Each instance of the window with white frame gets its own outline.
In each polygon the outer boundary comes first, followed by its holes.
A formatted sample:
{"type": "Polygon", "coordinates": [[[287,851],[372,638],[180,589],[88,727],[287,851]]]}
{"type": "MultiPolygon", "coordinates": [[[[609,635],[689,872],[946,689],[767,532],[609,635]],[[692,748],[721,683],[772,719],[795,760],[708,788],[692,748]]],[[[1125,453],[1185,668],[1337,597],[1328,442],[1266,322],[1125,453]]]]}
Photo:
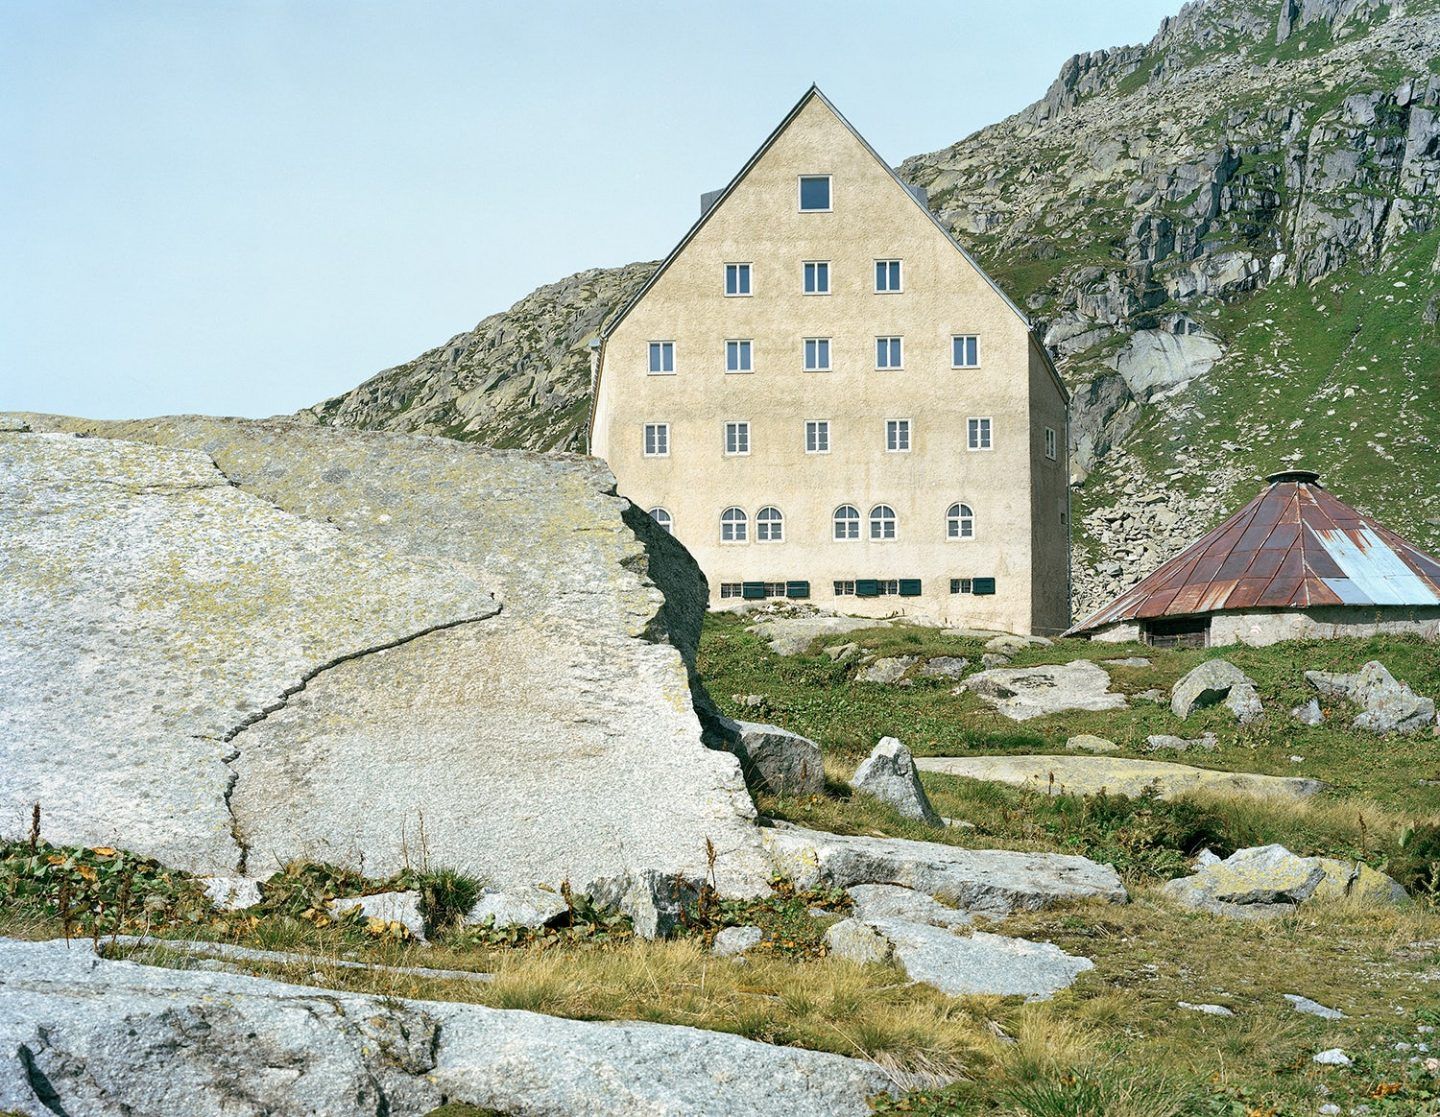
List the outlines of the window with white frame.
{"type": "Polygon", "coordinates": [[[651,457],[663,457],[669,455],[669,423],[649,423],[644,425],[644,456],[651,457]]]}
{"type": "Polygon", "coordinates": [[[907,419],[894,419],[886,421],[886,452],[908,452],[911,448],[911,421],[907,419]]]}
{"type": "Polygon", "coordinates": [[[779,509],[773,506],[765,506],[758,511],[755,518],[757,542],[783,542],[784,532],[784,520],[783,515],[779,509]]]}
{"type": "Polygon", "coordinates": [[[894,293],[902,290],[902,260],[876,260],[875,265],[875,292],[880,293],[894,293]]]}
{"type": "Polygon", "coordinates": [[[900,592],[899,579],[879,579],[876,583],[876,593],[880,596],[898,596],[900,592]]]}
{"type": "Polygon", "coordinates": [[[673,534],[673,519],[671,513],[663,507],[656,507],[649,509],[649,514],[660,527],[668,533],[673,534]]]}
{"type": "Polygon", "coordinates": [[[973,579],[969,578],[952,578],[950,581],[950,594],[971,594],[973,591],[973,579]]]}
{"type": "Polygon", "coordinates": [[[828,295],[830,291],[830,284],[829,261],[805,261],[803,265],[803,293],[807,295],[828,295]]]}
{"type": "Polygon", "coordinates": [[[835,580],[833,583],[833,594],[836,596],[854,596],[856,592],[855,580],[851,580],[835,580]]]}
{"type": "Polygon", "coordinates": [[[831,370],[830,345],[830,338],[805,338],[804,343],[804,367],[806,371],[827,371],[831,370]]]}
{"type": "Polygon", "coordinates": [[[952,335],[952,368],[975,368],[979,366],[978,335],[952,335]]]}
{"type": "Polygon", "coordinates": [[[992,449],[992,420],[988,418],[980,418],[972,417],[967,420],[968,449],[973,451],[988,450],[992,449]]]}
{"type": "Polygon", "coordinates": [[[725,423],[725,454],[731,456],[741,456],[750,454],[750,434],[748,421],[730,421],[725,423]]]}
{"type": "Polygon", "coordinates": [[[825,454],[830,452],[830,424],[828,420],[812,420],[805,423],[805,449],[807,454],[825,454]]]}
{"type": "Polygon", "coordinates": [[[895,336],[889,337],[877,337],[876,342],[876,369],[899,369],[903,367],[903,338],[895,336]]]}
{"type": "Polygon", "coordinates": [[[953,540],[964,540],[974,538],[975,530],[975,519],[973,510],[969,505],[962,502],[957,502],[948,507],[946,515],[946,526],[947,538],[953,540]]]}
{"type": "Polygon", "coordinates": [[[674,347],[674,341],[651,341],[649,345],[649,373],[654,374],[671,374],[675,372],[674,347]]]}
{"type": "Polygon", "coordinates": [[[726,369],[728,373],[748,373],[753,371],[752,356],[752,340],[726,340],[726,369]]]}
{"type": "Polygon", "coordinates": [[[1057,460],[1058,454],[1058,442],[1057,433],[1054,428],[1046,427],[1044,430],[1044,435],[1045,453],[1047,458],[1052,461],[1057,460]]]}
{"type": "Polygon", "coordinates": [[[732,506],[723,510],[720,520],[722,542],[742,543],[748,541],[748,516],[742,508],[732,506]]]}
{"type": "Polygon", "coordinates": [[[799,209],[803,212],[821,212],[830,211],[832,207],[831,196],[831,177],[826,175],[799,176],[798,190],[799,194],[799,209]]]}
{"type": "Polygon", "coordinates": [[[832,518],[834,540],[841,541],[858,540],[860,536],[861,517],[857,508],[851,505],[843,504],[834,511],[832,518]]]}
{"type": "Polygon", "coordinates": [[[730,297],[747,296],[751,295],[751,263],[726,263],[725,268],[725,295],[730,297]]]}
{"type": "Polygon", "coordinates": [[[729,598],[739,598],[743,597],[743,583],[721,583],[720,590],[720,596],[722,599],[729,598]]]}
{"type": "Polygon", "coordinates": [[[877,541],[894,540],[896,536],[896,515],[892,507],[884,504],[873,506],[870,512],[869,521],[869,536],[871,540],[877,541]]]}
{"type": "Polygon", "coordinates": [[[763,584],[766,597],[771,598],[783,598],[787,596],[787,584],[784,582],[767,582],[763,584]]]}

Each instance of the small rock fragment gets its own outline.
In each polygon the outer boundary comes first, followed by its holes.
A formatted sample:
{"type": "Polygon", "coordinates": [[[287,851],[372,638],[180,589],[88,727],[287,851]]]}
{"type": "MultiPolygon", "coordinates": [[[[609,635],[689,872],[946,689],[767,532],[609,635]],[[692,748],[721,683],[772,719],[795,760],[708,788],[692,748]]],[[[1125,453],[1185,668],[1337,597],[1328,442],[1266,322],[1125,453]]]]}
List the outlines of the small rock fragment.
{"type": "Polygon", "coordinates": [[[743,926],[726,927],[716,934],[712,948],[714,954],[721,956],[732,956],[742,954],[758,945],[764,936],[759,926],[747,925],[743,926]]]}
{"type": "Polygon", "coordinates": [[[910,752],[897,738],[887,737],[880,741],[870,755],[861,765],[850,782],[855,791],[877,798],[894,806],[902,815],[938,826],[943,824],[931,805],[920,781],[910,752]]]}
{"type": "Polygon", "coordinates": [[[1343,1050],[1338,1048],[1332,1048],[1312,1056],[1312,1062],[1323,1065],[1346,1067],[1353,1065],[1353,1060],[1345,1054],[1343,1050]]]}
{"type": "Polygon", "coordinates": [[[1234,1012],[1230,1009],[1220,1005],[1212,1004],[1197,1004],[1181,1000],[1177,1002],[1177,1006],[1182,1009],[1202,1013],[1208,1015],[1228,1017],[1234,1016],[1234,1012]]]}
{"type": "Polygon", "coordinates": [[[367,919],[386,924],[399,924],[421,943],[426,941],[424,920],[420,906],[420,893],[414,889],[405,891],[378,893],[364,896],[336,899],[329,902],[328,908],[332,915],[343,915],[358,909],[367,919]]]}
{"type": "Polygon", "coordinates": [[[862,921],[852,918],[847,918],[827,929],[822,940],[832,956],[863,964],[886,961],[890,954],[890,945],[887,939],[862,921]]]}
{"type": "Polygon", "coordinates": [[[1291,1004],[1295,1011],[1329,1020],[1339,1020],[1345,1018],[1345,1014],[1338,1010],[1327,1007],[1311,999],[1301,995],[1286,993],[1283,998],[1291,1004]]]}
{"type": "Polygon", "coordinates": [[[1322,724],[1325,718],[1317,699],[1312,699],[1305,705],[1293,708],[1291,712],[1294,719],[1304,725],[1313,727],[1322,724]]]}
{"type": "Polygon", "coordinates": [[[1111,753],[1120,751],[1122,747],[1113,741],[1093,734],[1080,734],[1068,738],[1065,746],[1067,750],[1076,751],[1082,751],[1099,754],[1111,753]]]}

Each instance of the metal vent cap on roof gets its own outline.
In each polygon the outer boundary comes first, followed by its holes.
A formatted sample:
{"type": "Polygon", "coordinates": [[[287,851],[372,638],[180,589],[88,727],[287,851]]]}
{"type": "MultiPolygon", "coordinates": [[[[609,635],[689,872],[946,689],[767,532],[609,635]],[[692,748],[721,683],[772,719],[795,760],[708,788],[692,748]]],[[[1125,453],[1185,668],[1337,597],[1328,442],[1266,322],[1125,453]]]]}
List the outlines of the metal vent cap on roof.
{"type": "Polygon", "coordinates": [[[1271,484],[1282,483],[1319,484],[1320,473],[1304,469],[1287,469],[1272,474],[1266,477],[1266,481],[1271,484]]]}

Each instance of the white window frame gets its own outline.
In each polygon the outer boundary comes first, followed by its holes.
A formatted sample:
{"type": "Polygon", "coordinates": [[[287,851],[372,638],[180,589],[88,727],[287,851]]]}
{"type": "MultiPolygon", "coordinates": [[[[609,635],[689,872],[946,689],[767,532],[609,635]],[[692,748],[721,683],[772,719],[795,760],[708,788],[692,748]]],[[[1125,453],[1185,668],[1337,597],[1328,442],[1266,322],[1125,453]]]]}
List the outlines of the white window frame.
{"type": "Polygon", "coordinates": [[[754,517],[755,527],[755,539],[757,543],[784,543],[785,521],[783,512],[775,505],[766,505],[758,509],[754,517]],[[774,516],[765,516],[771,512],[774,516]],[[766,527],[762,529],[762,521],[766,527]]]}
{"type": "Polygon", "coordinates": [[[749,543],[749,517],[743,508],[736,506],[728,506],[723,509],[719,519],[720,529],[720,543],[727,545],[744,545],[749,543]],[[732,512],[740,514],[738,519],[727,519],[732,512]],[[728,526],[731,530],[731,538],[726,538],[726,530],[728,526]],[[738,534],[735,530],[738,526],[738,534]]]}
{"type": "Polygon", "coordinates": [[[907,418],[886,419],[885,438],[886,453],[911,453],[913,442],[913,424],[911,419],[907,418]],[[902,432],[904,445],[899,445],[902,432]]]}
{"type": "Polygon", "coordinates": [[[805,453],[810,454],[830,454],[830,420],[825,420],[805,420],[805,453]],[[812,432],[815,436],[813,440],[816,448],[812,448],[812,432]],[[820,446],[822,432],[823,434],[823,447],[820,446]]]}
{"type": "Polygon", "coordinates": [[[1056,429],[1048,426],[1044,428],[1044,441],[1046,458],[1051,461],[1058,461],[1058,437],[1056,429]]]}
{"type": "Polygon", "coordinates": [[[967,450],[974,452],[988,452],[993,450],[994,444],[993,417],[981,416],[983,417],[967,417],[967,450]],[[976,444],[983,440],[978,437],[982,428],[985,433],[984,445],[976,444]],[[983,428],[978,424],[989,424],[983,428]]]}
{"type": "Polygon", "coordinates": [[[648,514],[663,530],[672,535],[674,535],[673,516],[664,506],[655,506],[648,510],[648,514]]]}
{"type": "Polygon", "coordinates": [[[862,527],[864,519],[857,506],[847,503],[843,503],[833,510],[831,517],[832,529],[831,541],[846,542],[857,542],[864,538],[862,527]],[[842,522],[847,525],[854,525],[854,535],[847,534],[843,535],[837,534],[837,529],[842,522]],[[840,513],[847,508],[854,513],[853,518],[846,518],[842,520],[840,513]]]}
{"type": "Polygon", "coordinates": [[[671,340],[652,340],[648,342],[647,359],[648,375],[675,375],[677,365],[675,351],[675,342],[671,340]],[[667,370],[662,367],[658,370],[653,368],[657,347],[659,347],[661,359],[660,363],[663,367],[664,361],[665,347],[668,347],[671,367],[667,370]]]}
{"type": "Polygon", "coordinates": [[[903,293],[904,289],[904,275],[905,271],[903,258],[875,258],[874,263],[874,293],[886,294],[903,293]],[[896,265],[898,285],[892,288],[888,286],[889,280],[890,265],[896,265]],[[880,281],[880,267],[884,265],[887,286],[881,288],[880,281]]]}
{"type": "Polygon", "coordinates": [[[954,578],[950,579],[951,586],[950,593],[953,595],[964,594],[973,594],[973,578],[954,578]]]}
{"type": "Polygon", "coordinates": [[[831,359],[832,337],[807,337],[802,340],[802,363],[805,372],[828,372],[833,370],[831,359]],[[817,363],[814,367],[809,364],[809,346],[814,342],[816,346],[817,362],[822,342],[825,356],[824,365],[817,363]]]}
{"type": "Polygon", "coordinates": [[[722,582],[720,585],[720,597],[723,599],[743,597],[743,583],[739,582],[722,582]]]}
{"type": "Polygon", "coordinates": [[[877,371],[903,370],[904,366],[904,337],[897,335],[887,335],[875,337],[875,367],[877,371]],[[881,361],[881,354],[882,344],[885,352],[885,362],[881,361]],[[898,356],[898,360],[894,363],[889,363],[891,356],[898,356]]]}
{"type": "Polygon", "coordinates": [[[870,542],[895,542],[898,538],[898,516],[891,505],[880,503],[872,507],[867,518],[868,527],[867,537],[870,542]],[[889,536],[883,535],[883,525],[888,522],[892,532],[889,536]],[[877,513],[883,510],[888,513],[888,520],[884,517],[877,517],[877,513]],[[882,534],[876,536],[875,531],[877,524],[882,526],[882,534]]]}
{"type": "Polygon", "coordinates": [[[899,579],[877,579],[877,596],[899,596],[899,579]]]}
{"type": "Polygon", "coordinates": [[[951,334],[951,342],[952,360],[951,369],[976,369],[981,367],[981,353],[979,341],[979,335],[969,334],[951,334]],[[956,343],[962,340],[974,340],[975,359],[973,363],[956,363],[956,343]]]}
{"type": "Polygon", "coordinates": [[[753,292],[753,272],[752,261],[732,261],[724,263],[724,276],[722,289],[726,298],[742,298],[751,297],[753,292]],[[729,291],[731,269],[735,269],[737,290],[733,292],[729,291]],[[747,290],[739,292],[741,270],[742,268],[747,290]]]}
{"type": "Polygon", "coordinates": [[[946,540],[954,542],[970,542],[976,538],[975,524],[977,519],[972,505],[965,501],[956,501],[946,508],[946,540]],[[964,533],[967,519],[969,523],[969,534],[964,533]]]}
{"type": "Polygon", "coordinates": [[[725,372],[730,375],[744,375],[753,373],[754,369],[753,350],[753,339],[730,338],[726,340],[725,372]],[[730,368],[730,361],[731,346],[735,346],[737,365],[742,355],[748,359],[748,367],[730,368]]]}
{"type": "Polygon", "coordinates": [[[829,174],[804,174],[797,176],[797,211],[801,213],[816,213],[833,212],[833,176],[829,174]],[[803,181],[812,180],[824,179],[827,183],[827,199],[829,203],[824,209],[814,208],[806,208],[803,204],[803,181]]]}
{"type": "Polygon", "coordinates": [[[833,596],[855,596],[856,590],[856,584],[854,579],[836,579],[832,581],[833,596]]]}
{"type": "Polygon", "coordinates": [[[670,456],[670,424],[666,422],[644,423],[644,431],[642,444],[643,456],[649,458],[665,458],[670,456]],[[652,441],[657,449],[651,450],[652,441]],[[663,442],[663,449],[659,448],[663,442]]]}
{"type": "Polygon", "coordinates": [[[802,262],[802,281],[801,286],[803,295],[819,297],[831,295],[830,272],[831,260],[807,260],[802,262]],[[816,268],[816,277],[820,274],[819,269],[824,269],[825,285],[823,290],[806,290],[807,269],[816,268]]]}
{"type": "Polygon", "coordinates": [[[724,422],[724,435],[723,450],[724,456],[729,457],[749,456],[751,443],[750,434],[750,422],[745,420],[730,420],[724,422]],[[732,449],[732,440],[737,448],[732,449]],[[743,443],[743,449],[738,448],[743,443]]]}

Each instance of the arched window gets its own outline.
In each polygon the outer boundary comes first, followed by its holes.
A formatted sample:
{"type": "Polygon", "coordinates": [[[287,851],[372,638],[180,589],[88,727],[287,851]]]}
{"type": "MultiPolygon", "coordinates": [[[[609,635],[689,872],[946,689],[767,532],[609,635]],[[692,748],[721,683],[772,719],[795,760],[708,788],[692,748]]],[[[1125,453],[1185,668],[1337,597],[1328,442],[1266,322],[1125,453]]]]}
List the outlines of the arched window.
{"type": "Polygon", "coordinates": [[[854,506],[846,504],[838,507],[833,514],[833,538],[838,541],[859,539],[861,518],[860,514],[854,506]]]}
{"type": "Polygon", "coordinates": [[[758,542],[783,542],[784,522],[783,515],[779,509],[772,506],[765,506],[758,511],[756,517],[756,537],[758,542]]]}
{"type": "Polygon", "coordinates": [[[746,542],[748,538],[748,520],[745,511],[738,507],[728,507],[721,514],[721,536],[722,542],[746,542]]]}
{"type": "Polygon", "coordinates": [[[894,510],[890,506],[882,504],[871,508],[869,519],[869,536],[871,540],[892,540],[896,538],[896,516],[894,510]]]}
{"type": "Polygon", "coordinates": [[[649,514],[661,528],[668,533],[673,534],[673,519],[668,510],[662,507],[654,507],[649,510],[649,514]]]}
{"type": "Polygon", "coordinates": [[[946,515],[946,522],[947,538],[952,540],[973,539],[975,532],[974,514],[970,505],[963,503],[954,503],[948,509],[946,515]]]}

